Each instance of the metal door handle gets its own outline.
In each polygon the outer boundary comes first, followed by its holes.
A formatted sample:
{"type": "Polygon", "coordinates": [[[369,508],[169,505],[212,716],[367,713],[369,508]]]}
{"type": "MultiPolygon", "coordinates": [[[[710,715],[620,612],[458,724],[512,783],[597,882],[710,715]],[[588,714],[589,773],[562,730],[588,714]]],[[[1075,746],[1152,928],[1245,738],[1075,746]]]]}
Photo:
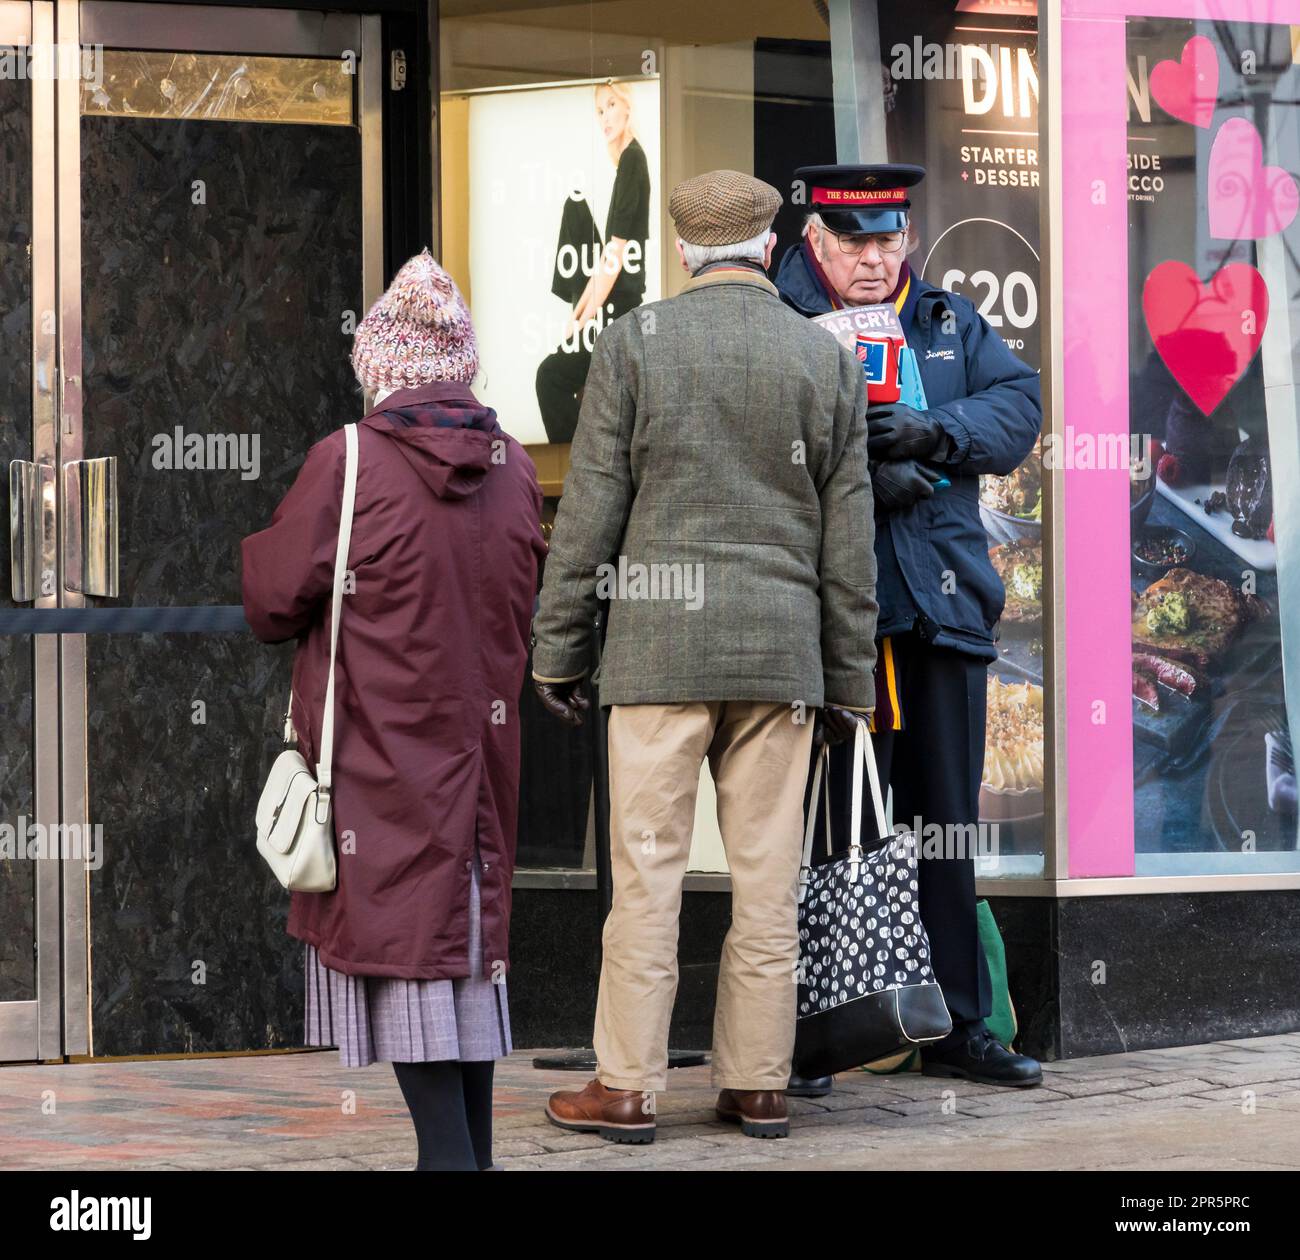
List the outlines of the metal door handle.
{"type": "Polygon", "coordinates": [[[47,541],[53,538],[55,503],[54,467],[25,460],[13,460],[9,467],[11,597],[14,602],[33,602],[41,597],[55,595],[52,567],[45,564],[47,541]]]}
{"type": "Polygon", "coordinates": [[[64,584],[66,590],[94,596],[116,596],[118,592],[118,525],[116,456],[66,462],[63,466],[66,515],[64,531],[64,584]]]}

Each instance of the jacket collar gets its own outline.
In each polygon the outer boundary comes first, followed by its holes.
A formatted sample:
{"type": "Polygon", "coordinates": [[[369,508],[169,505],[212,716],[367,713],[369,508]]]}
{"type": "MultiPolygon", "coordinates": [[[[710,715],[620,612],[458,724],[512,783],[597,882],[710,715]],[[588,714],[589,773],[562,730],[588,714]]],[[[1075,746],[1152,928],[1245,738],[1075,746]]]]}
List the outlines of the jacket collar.
{"type": "Polygon", "coordinates": [[[424,404],[434,404],[450,401],[465,402],[482,406],[467,383],[452,381],[434,381],[407,388],[399,389],[387,395],[382,402],[375,404],[363,419],[368,419],[388,411],[424,404]]]}
{"type": "Polygon", "coordinates": [[[741,284],[762,288],[778,298],[779,293],[776,287],[765,275],[748,268],[739,267],[735,268],[721,268],[692,276],[683,286],[682,293],[720,284],[741,284]]]}

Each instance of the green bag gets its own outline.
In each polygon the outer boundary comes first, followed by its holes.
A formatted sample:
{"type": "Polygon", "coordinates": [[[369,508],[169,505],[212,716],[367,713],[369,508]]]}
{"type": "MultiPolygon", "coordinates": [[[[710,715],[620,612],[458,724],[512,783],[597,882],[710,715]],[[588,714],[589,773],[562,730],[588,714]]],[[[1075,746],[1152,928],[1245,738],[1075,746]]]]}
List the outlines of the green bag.
{"type": "Polygon", "coordinates": [[[1019,1029],[1008,986],[1004,944],[988,901],[982,898],[976,903],[979,934],[988,965],[992,990],[991,1014],[985,1021],[987,1027],[1002,1044],[1010,1049],[1019,1029]]]}
{"type": "MultiPolygon", "coordinates": [[[[992,988],[992,1012],[985,1022],[988,1028],[1003,1045],[1010,1049],[1018,1030],[1016,1017],[1008,986],[1004,945],[988,900],[982,899],[977,902],[977,919],[980,942],[986,956],[992,988]]],[[[861,1070],[877,1075],[889,1075],[920,1069],[919,1049],[914,1048],[862,1066],[861,1070]]]]}

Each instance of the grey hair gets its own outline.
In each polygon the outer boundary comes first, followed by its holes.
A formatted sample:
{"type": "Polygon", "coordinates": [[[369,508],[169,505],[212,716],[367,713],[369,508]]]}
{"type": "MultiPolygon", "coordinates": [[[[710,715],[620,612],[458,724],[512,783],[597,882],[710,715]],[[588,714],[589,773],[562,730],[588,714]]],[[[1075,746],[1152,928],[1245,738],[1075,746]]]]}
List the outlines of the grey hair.
{"type": "Polygon", "coordinates": [[[771,230],[770,225],[752,238],[742,241],[720,245],[700,245],[683,241],[678,236],[689,271],[694,274],[708,263],[731,260],[746,260],[763,263],[771,230]]]}

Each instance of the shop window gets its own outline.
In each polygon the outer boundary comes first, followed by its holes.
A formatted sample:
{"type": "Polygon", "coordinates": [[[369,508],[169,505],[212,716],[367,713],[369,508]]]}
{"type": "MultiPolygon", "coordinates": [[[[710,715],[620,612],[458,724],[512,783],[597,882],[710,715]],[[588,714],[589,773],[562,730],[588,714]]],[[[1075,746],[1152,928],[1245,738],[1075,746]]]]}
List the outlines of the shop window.
{"type": "MultiPolygon", "coordinates": [[[[792,178],[796,166],[842,160],[852,100],[883,123],[860,160],[916,162],[929,171],[915,200],[907,260],[924,278],[967,295],[1019,356],[1036,369],[1040,359],[1038,72],[1036,5],[943,0],[911,4],[632,0],[569,4],[443,0],[440,9],[441,255],[471,304],[482,349],[481,394],[534,456],[547,495],[560,494],[590,341],[606,321],[637,305],[676,293],[686,278],[676,258],[666,196],[679,180],[717,166],[749,171],[783,191],[776,259],[800,241],[805,213],[792,178]],[[619,268],[614,283],[601,285],[595,272],[613,240],[619,268]]],[[[981,793],[981,817],[995,839],[981,875],[1037,876],[1043,871],[1048,800],[1044,729],[1051,722],[1052,688],[1042,649],[1044,552],[1041,461],[1036,451],[1017,474],[987,481],[980,509],[992,562],[1013,592],[1003,616],[989,696],[989,746],[981,793]]],[[[531,712],[527,685],[519,861],[522,866],[590,864],[587,812],[592,753],[587,730],[571,733],[531,712]]],[[[725,870],[705,772],[691,868],[725,870]]]]}
{"type": "MultiPolygon", "coordinates": [[[[677,261],[666,200],[673,185],[700,171],[721,167],[750,171],[785,191],[798,164],[835,159],[828,22],[815,6],[771,0],[703,5],[687,0],[624,0],[595,4],[442,3],[440,15],[442,257],[472,307],[484,370],[475,388],[497,411],[504,427],[529,447],[547,496],[559,496],[591,344],[605,322],[636,306],[678,292],[687,277],[677,261]],[[618,276],[596,292],[607,245],[618,241],[618,276]]],[[[589,726],[571,733],[541,711],[524,684],[519,866],[582,867],[593,863],[589,803],[593,757],[589,726]]],[[[714,816],[712,785],[703,771],[690,869],[707,872],[727,869],[714,816]]],[[[781,250],[797,241],[802,216],[788,205],[777,224],[781,250]]]]}
{"type": "Polygon", "coordinates": [[[1300,701],[1297,625],[1300,525],[1284,490],[1297,473],[1296,314],[1300,148],[1296,27],[1266,23],[1271,6],[1243,3],[1200,5],[1159,6],[1183,16],[1144,17],[1141,5],[1098,2],[1065,5],[1063,61],[1064,242],[1066,563],[1070,700],[1070,873],[1075,876],[1276,874],[1299,869],[1292,729],[1300,701]]]}

